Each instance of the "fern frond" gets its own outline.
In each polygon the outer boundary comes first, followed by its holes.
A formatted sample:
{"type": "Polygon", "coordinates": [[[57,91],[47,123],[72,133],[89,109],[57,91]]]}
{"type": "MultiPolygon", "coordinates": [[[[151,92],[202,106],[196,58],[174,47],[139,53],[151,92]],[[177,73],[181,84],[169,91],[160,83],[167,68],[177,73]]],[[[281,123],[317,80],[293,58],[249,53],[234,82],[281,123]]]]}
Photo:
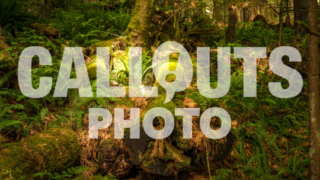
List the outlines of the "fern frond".
{"type": "Polygon", "coordinates": [[[16,71],[16,69],[14,70],[9,72],[0,78],[0,89],[9,79],[16,71]]]}
{"type": "Polygon", "coordinates": [[[13,126],[17,128],[18,130],[21,126],[22,128],[22,122],[18,120],[3,120],[5,121],[1,121],[0,124],[0,131],[8,127],[12,127],[13,126]]]}

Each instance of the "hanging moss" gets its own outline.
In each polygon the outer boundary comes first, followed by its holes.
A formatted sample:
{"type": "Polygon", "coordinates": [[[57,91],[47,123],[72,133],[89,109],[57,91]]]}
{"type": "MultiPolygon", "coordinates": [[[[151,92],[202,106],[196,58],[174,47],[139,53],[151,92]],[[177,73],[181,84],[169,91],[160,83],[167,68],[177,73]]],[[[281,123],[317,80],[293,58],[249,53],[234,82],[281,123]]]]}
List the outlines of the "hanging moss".
{"type": "Polygon", "coordinates": [[[79,162],[79,156],[80,150],[76,134],[72,130],[59,128],[61,129],[51,129],[43,132],[35,136],[26,139],[18,143],[13,143],[5,144],[0,146],[0,179],[28,179],[32,178],[34,174],[41,172],[58,172],[69,168],[75,165],[79,162]]]}

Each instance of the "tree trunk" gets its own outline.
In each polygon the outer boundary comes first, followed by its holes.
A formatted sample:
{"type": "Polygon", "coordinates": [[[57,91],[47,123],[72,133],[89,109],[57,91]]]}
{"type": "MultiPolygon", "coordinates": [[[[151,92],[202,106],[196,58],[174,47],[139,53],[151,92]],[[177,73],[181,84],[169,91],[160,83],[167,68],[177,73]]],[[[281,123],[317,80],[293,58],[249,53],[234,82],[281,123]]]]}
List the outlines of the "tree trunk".
{"type": "Polygon", "coordinates": [[[289,0],[286,0],[286,27],[291,27],[290,15],[289,10],[289,0]]]}
{"type": "Polygon", "coordinates": [[[279,23],[278,38],[278,46],[280,47],[282,43],[282,37],[283,21],[283,0],[280,0],[280,6],[279,19],[279,23]]]}
{"type": "Polygon", "coordinates": [[[236,11],[237,13],[237,23],[241,23],[241,9],[239,8],[238,7],[236,11]]]}
{"type": "Polygon", "coordinates": [[[50,5],[49,0],[44,0],[44,9],[43,7],[44,12],[42,13],[44,13],[44,17],[47,18],[48,18],[51,13],[51,9],[50,5]]]}
{"type": "Polygon", "coordinates": [[[217,22],[218,18],[216,14],[217,14],[216,11],[216,1],[214,0],[212,0],[212,18],[214,22],[217,22]]]}
{"type": "MultiPolygon", "coordinates": [[[[310,162],[310,180],[319,180],[320,178],[320,118],[320,99],[319,92],[320,94],[319,77],[319,37],[315,36],[316,35],[309,34],[309,68],[308,77],[309,99],[309,113],[310,125],[309,123],[310,129],[310,143],[311,145],[309,154],[310,162]]],[[[317,12],[318,5],[317,0],[309,0],[308,2],[309,22],[309,26],[310,30],[314,32],[318,32],[318,10],[317,12]]]]}
{"type": "MultiPolygon", "coordinates": [[[[306,12],[307,4],[306,0],[294,0],[294,21],[302,21],[307,22],[307,17],[306,12]]],[[[303,27],[296,25],[294,26],[294,30],[295,36],[297,36],[303,34],[305,32],[303,28],[303,27]]]]}
{"type": "Polygon", "coordinates": [[[236,11],[236,7],[234,5],[230,5],[229,10],[229,24],[227,32],[227,40],[230,41],[234,41],[236,36],[236,24],[237,20],[236,11]]]}
{"type": "Polygon", "coordinates": [[[133,14],[133,16],[130,22],[126,31],[127,37],[127,47],[141,47],[145,50],[149,50],[150,48],[150,38],[149,36],[151,21],[154,14],[154,0],[136,0],[135,4],[135,8],[133,14]]]}
{"type": "Polygon", "coordinates": [[[249,19],[248,14],[248,8],[246,3],[243,7],[243,22],[248,22],[249,19]]]}
{"type": "Polygon", "coordinates": [[[5,144],[0,146],[0,179],[5,179],[9,180],[14,179],[33,179],[34,174],[41,172],[49,172],[47,173],[59,172],[67,169],[78,164],[79,160],[80,149],[76,134],[72,130],[64,129],[58,128],[60,129],[52,129],[41,133],[35,136],[27,138],[18,143],[11,143],[5,144]]]}
{"type": "Polygon", "coordinates": [[[174,25],[175,33],[174,37],[175,41],[180,42],[181,36],[180,20],[180,14],[179,12],[176,16],[175,14],[174,21],[174,25]]]}
{"type": "Polygon", "coordinates": [[[248,22],[253,22],[253,20],[255,16],[257,13],[256,14],[257,9],[257,5],[256,2],[252,2],[248,12],[249,12],[248,17],[249,18],[248,22]]]}

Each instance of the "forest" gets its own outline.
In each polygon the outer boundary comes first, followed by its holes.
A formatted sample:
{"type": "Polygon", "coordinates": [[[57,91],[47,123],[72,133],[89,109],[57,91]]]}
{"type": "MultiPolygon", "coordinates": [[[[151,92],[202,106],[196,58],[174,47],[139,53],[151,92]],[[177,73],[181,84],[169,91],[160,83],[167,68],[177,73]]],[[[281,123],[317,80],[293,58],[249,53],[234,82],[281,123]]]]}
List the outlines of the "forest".
{"type": "MultiPolygon", "coordinates": [[[[252,180],[259,179],[320,180],[320,50],[320,0],[0,0],[0,179],[7,180],[171,180],[252,180]],[[289,88],[296,76],[284,77],[274,71],[269,60],[275,50],[282,47],[296,49],[295,56],[284,55],[278,59],[282,65],[279,71],[285,71],[289,68],[302,76],[301,92],[297,95],[281,98],[274,96],[269,82],[278,82],[283,89],[289,88]],[[221,138],[209,138],[203,130],[202,118],[208,109],[214,107],[225,110],[229,115],[231,120],[229,133],[221,138]],[[222,70],[221,61],[230,62],[230,87],[223,97],[211,98],[201,91],[199,77],[203,69],[209,70],[208,87],[214,89],[228,82],[218,80],[222,70]],[[156,108],[161,108],[172,114],[174,120],[171,125],[158,111],[150,125],[159,132],[169,125],[174,127],[168,137],[158,139],[152,138],[146,129],[144,119],[156,108]],[[167,53],[168,62],[155,64],[155,59],[161,45],[175,42],[182,46],[190,58],[191,66],[189,70],[183,69],[180,60],[185,54],[177,52],[167,53]],[[245,72],[246,60],[239,51],[249,47],[265,48],[265,56],[259,57],[254,52],[253,72],[245,72]],[[116,138],[119,119],[125,120],[138,119],[139,138],[131,138],[133,130],[128,127],[122,128],[123,138],[116,138]],[[168,90],[163,86],[179,81],[179,72],[192,77],[186,88],[182,85],[168,101],[168,90]],[[134,96],[130,88],[135,83],[137,78],[141,85],[150,88],[152,94],[157,88],[157,96],[134,96]],[[121,96],[101,95],[100,69],[107,74],[106,82],[121,96]],[[28,88],[45,90],[35,91],[32,97],[25,93],[20,70],[30,65],[31,69],[26,71],[31,78],[28,88]],[[255,72],[256,96],[249,96],[246,91],[247,75],[255,72]],[[67,56],[67,49],[79,50],[80,57],[69,60],[69,73],[61,75],[67,56]],[[189,118],[191,123],[185,123],[185,112],[177,112],[177,108],[199,109],[198,115],[189,118]],[[199,67],[200,47],[207,47],[209,66],[199,67]],[[23,63],[22,55],[29,47],[38,47],[29,63],[23,63]],[[132,66],[131,47],[141,47],[138,57],[141,66],[132,66]],[[66,81],[80,78],[88,80],[90,92],[79,89],[85,81],[74,81],[73,86],[66,87],[66,81]],[[99,109],[115,119],[106,122],[104,116],[94,116],[89,113],[95,109],[99,109]],[[100,125],[94,135],[90,134],[92,127],[92,117],[96,117],[96,123],[100,125]],[[221,54],[223,48],[230,48],[230,54],[225,58],[221,54]],[[50,84],[43,83],[44,77],[53,80],[50,84]],[[101,48],[109,49],[109,53],[102,55],[101,48]],[[77,68],[76,60],[83,64],[83,69],[77,68]],[[188,138],[184,138],[186,129],[191,130],[188,138]],[[64,89],[65,96],[56,90],[64,89]],[[158,81],[161,75],[165,83],[158,81]],[[133,72],[142,75],[136,77],[133,72]]],[[[224,126],[222,118],[211,115],[206,128],[216,131],[224,126]]]]}

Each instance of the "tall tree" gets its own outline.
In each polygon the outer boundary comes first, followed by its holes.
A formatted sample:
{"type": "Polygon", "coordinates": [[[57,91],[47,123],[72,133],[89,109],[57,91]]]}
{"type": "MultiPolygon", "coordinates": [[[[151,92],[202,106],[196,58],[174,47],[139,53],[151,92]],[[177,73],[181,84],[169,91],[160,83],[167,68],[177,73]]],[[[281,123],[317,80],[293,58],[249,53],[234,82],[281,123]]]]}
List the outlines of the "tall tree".
{"type": "Polygon", "coordinates": [[[245,3],[242,8],[243,12],[242,10],[243,14],[243,22],[248,22],[249,19],[248,14],[248,5],[249,4],[245,3]]]}
{"type": "Polygon", "coordinates": [[[236,36],[236,21],[237,23],[236,7],[234,5],[230,5],[229,8],[229,23],[227,33],[227,40],[230,41],[234,41],[236,36]]]}
{"type": "Polygon", "coordinates": [[[289,3],[291,2],[288,0],[286,0],[286,20],[285,24],[286,22],[286,27],[291,27],[290,12],[289,3]]]}
{"type": "Polygon", "coordinates": [[[237,19],[237,23],[241,23],[241,9],[239,8],[236,9],[237,19]]]}
{"type": "Polygon", "coordinates": [[[150,39],[149,35],[151,23],[152,18],[154,14],[154,4],[155,0],[136,0],[133,15],[126,31],[127,39],[127,47],[141,47],[145,50],[149,50],[150,48],[150,39]]]}
{"type": "MultiPolygon", "coordinates": [[[[301,21],[307,22],[307,18],[308,18],[306,15],[307,4],[306,0],[294,0],[294,22],[301,21]]],[[[295,24],[294,29],[295,36],[300,35],[304,33],[304,28],[298,25],[296,25],[295,24]]]]}
{"type": "MultiPolygon", "coordinates": [[[[310,129],[310,142],[311,146],[309,154],[310,162],[310,180],[320,180],[320,99],[319,72],[319,37],[314,34],[309,34],[309,68],[308,77],[309,99],[309,115],[310,125],[309,123],[310,129]]],[[[317,0],[308,0],[308,10],[309,14],[308,19],[308,23],[310,31],[314,32],[318,32],[318,4],[317,0]]]]}
{"type": "Polygon", "coordinates": [[[282,37],[283,21],[283,0],[280,0],[279,19],[279,23],[278,38],[278,46],[281,46],[282,42],[282,37]]]}

